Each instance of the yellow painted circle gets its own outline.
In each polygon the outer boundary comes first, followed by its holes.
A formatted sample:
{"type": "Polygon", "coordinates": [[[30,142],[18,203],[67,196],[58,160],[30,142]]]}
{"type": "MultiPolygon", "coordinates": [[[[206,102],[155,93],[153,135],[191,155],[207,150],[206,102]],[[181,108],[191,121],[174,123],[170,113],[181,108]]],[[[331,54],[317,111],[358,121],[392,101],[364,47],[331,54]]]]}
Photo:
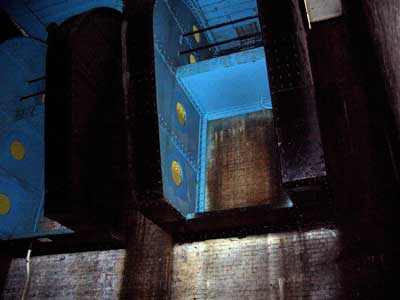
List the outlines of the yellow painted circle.
{"type": "Polygon", "coordinates": [[[26,153],[24,145],[19,141],[15,140],[16,141],[13,141],[10,147],[10,151],[12,156],[15,160],[21,160],[25,157],[25,153],[26,153]]]}
{"type": "Polygon", "coordinates": [[[182,182],[182,170],[180,165],[176,160],[172,161],[171,168],[172,177],[174,181],[177,186],[180,186],[182,182]]]}
{"type": "Polygon", "coordinates": [[[181,125],[185,125],[186,119],[186,112],[183,106],[180,102],[177,102],[176,107],[176,112],[178,120],[181,125]]]}
{"type": "Polygon", "coordinates": [[[190,59],[190,64],[195,64],[197,62],[196,57],[192,54],[190,54],[189,61],[190,59]]]}
{"type": "MultiPolygon", "coordinates": [[[[200,33],[195,33],[194,36],[196,42],[199,43],[200,43],[201,39],[200,33]]],[[[196,25],[193,25],[192,30],[192,32],[198,31],[198,29],[196,25]]]]}
{"type": "Polygon", "coordinates": [[[0,216],[2,216],[7,215],[10,210],[11,206],[8,196],[4,194],[0,194],[0,216]]]}

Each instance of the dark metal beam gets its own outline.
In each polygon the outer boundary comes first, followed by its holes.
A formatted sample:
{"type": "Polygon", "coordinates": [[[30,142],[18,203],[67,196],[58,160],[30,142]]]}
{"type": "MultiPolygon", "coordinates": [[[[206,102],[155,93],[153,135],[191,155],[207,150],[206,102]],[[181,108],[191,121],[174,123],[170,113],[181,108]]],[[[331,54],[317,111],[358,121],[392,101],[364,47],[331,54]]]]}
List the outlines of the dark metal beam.
{"type": "Polygon", "coordinates": [[[258,32],[258,33],[246,35],[235,38],[230,39],[219,42],[214,43],[203,46],[198,47],[193,49],[188,49],[180,52],[180,55],[187,54],[189,53],[198,51],[214,47],[230,43],[235,41],[239,41],[251,38],[260,37],[262,37],[262,33],[260,32],[258,32]]]}
{"type": "Polygon", "coordinates": [[[47,79],[46,78],[46,76],[41,76],[43,77],[39,77],[28,81],[28,83],[33,83],[39,81],[47,79]]]}
{"type": "Polygon", "coordinates": [[[249,20],[258,18],[258,15],[254,15],[256,16],[251,16],[242,18],[227,22],[222,23],[205,28],[201,29],[191,32],[184,33],[183,36],[184,37],[190,36],[195,34],[204,32],[212,30],[218,28],[224,27],[230,25],[231,25],[249,20]]]}
{"type": "Polygon", "coordinates": [[[46,91],[41,91],[39,92],[25,96],[21,97],[20,100],[24,100],[32,97],[38,96],[46,93],[44,92],[46,91]]]}

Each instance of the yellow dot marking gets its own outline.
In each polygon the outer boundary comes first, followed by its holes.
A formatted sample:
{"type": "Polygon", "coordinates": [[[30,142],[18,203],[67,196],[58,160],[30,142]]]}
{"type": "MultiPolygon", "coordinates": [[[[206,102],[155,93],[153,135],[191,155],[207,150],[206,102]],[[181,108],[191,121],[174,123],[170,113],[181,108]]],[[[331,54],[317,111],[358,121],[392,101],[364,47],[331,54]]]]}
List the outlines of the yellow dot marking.
{"type": "MultiPolygon", "coordinates": [[[[194,36],[196,42],[199,43],[200,43],[201,39],[201,37],[200,33],[195,33],[194,36]]],[[[192,30],[192,32],[198,31],[198,29],[196,25],[193,25],[192,30]]]]}
{"type": "Polygon", "coordinates": [[[10,210],[11,206],[8,196],[4,194],[0,194],[0,216],[2,216],[7,215],[10,210]]]}
{"type": "Polygon", "coordinates": [[[25,155],[25,151],[26,152],[23,144],[19,141],[15,140],[16,141],[13,141],[10,147],[10,151],[12,156],[15,160],[20,160],[24,159],[25,155]]]}
{"type": "Polygon", "coordinates": [[[43,94],[41,98],[42,105],[43,104],[45,104],[45,94],[43,94]]]}
{"type": "Polygon", "coordinates": [[[189,58],[190,60],[190,64],[195,64],[197,60],[196,59],[194,55],[192,53],[189,58]]]}
{"type": "Polygon", "coordinates": [[[186,112],[183,106],[180,102],[177,102],[176,107],[176,112],[178,120],[181,125],[185,125],[186,119],[186,112]]]}
{"type": "Polygon", "coordinates": [[[182,182],[182,170],[180,165],[176,160],[172,161],[171,168],[172,177],[174,181],[174,183],[178,186],[180,186],[182,182]]]}

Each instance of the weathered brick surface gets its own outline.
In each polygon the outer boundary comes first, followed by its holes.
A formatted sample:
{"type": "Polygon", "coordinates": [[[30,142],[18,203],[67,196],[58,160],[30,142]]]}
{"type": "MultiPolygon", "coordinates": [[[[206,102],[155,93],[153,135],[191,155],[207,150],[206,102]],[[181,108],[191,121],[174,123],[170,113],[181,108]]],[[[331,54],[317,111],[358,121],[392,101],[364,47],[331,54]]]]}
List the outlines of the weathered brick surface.
{"type": "MultiPolygon", "coordinates": [[[[46,256],[33,257],[31,263],[32,273],[32,277],[29,295],[28,299],[118,299],[121,288],[126,256],[126,250],[92,252],[46,256]]],[[[3,299],[19,299],[21,296],[25,278],[25,259],[16,259],[12,261],[6,286],[3,292],[3,299]]]]}
{"type": "Polygon", "coordinates": [[[131,218],[131,222],[137,224],[136,229],[132,231],[131,238],[127,252],[127,257],[123,277],[122,290],[121,289],[122,296],[118,299],[127,299],[160,300],[169,299],[172,267],[173,242],[171,236],[166,233],[153,223],[139,213],[135,213],[131,218]]]}
{"type": "MultiPolygon", "coordinates": [[[[132,238],[128,250],[118,250],[87,252],[33,257],[31,263],[32,277],[28,299],[60,299],[64,300],[71,299],[87,300],[104,299],[167,299],[169,294],[169,281],[172,252],[172,242],[169,236],[155,225],[139,214],[135,214],[132,221],[138,224],[132,232],[132,238]]],[[[5,300],[14,299],[20,299],[25,280],[25,259],[13,259],[9,268],[8,275],[1,299],[5,300]]]]}
{"type": "MultiPolygon", "coordinates": [[[[182,244],[176,244],[173,248],[170,238],[156,226],[140,215],[136,215],[137,229],[132,232],[132,245],[126,250],[101,251],[36,257],[32,257],[32,282],[28,299],[112,299],[197,300],[266,299],[270,300],[313,299],[342,299],[383,300],[383,279],[379,270],[383,257],[361,257],[357,254],[347,254],[342,245],[343,234],[337,229],[324,228],[309,230],[251,236],[243,238],[229,238],[182,244]]],[[[25,277],[25,266],[24,259],[16,259],[11,262],[5,287],[1,300],[20,299],[25,277]]]]}
{"type": "Polygon", "coordinates": [[[174,254],[172,294],[172,300],[203,299],[345,299],[344,290],[348,288],[342,287],[343,271],[337,260],[340,252],[340,235],[337,230],[323,228],[316,230],[264,235],[241,238],[220,239],[174,246],[174,254]]]}

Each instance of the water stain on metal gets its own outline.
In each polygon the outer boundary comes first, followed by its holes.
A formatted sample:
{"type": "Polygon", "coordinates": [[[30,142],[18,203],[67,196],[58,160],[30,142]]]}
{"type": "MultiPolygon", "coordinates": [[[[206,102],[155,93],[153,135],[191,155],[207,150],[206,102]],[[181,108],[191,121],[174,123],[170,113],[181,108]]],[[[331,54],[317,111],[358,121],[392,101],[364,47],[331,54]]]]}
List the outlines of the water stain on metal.
{"type": "Polygon", "coordinates": [[[207,137],[207,175],[206,198],[206,210],[227,209],[271,203],[280,199],[280,182],[279,157],[277,152],[275,132],[271,109],[226,119],[222,119],[209,122],[207,137]]]}

